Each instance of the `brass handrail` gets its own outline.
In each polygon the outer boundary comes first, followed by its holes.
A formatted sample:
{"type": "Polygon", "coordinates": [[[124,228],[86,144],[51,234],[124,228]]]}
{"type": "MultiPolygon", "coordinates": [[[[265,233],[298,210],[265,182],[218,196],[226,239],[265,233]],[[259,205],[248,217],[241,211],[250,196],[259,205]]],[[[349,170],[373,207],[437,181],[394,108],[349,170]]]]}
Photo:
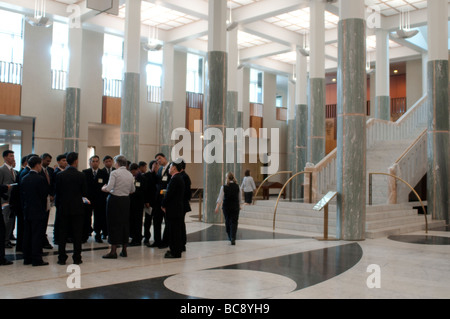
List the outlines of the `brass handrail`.
{"type": "MultiPolygon", "coordinates": [[[[281,196],[281,195],[288,184],[296,177],[300,175],[306,174],[310,174],[310,180],[312,177],[312,172],[299,172],[292,176],[283,186],[278,196],[274,211],[273,226],[273,230],[275,230],[276,213],[281,196]]],[[[310,202],[312,201],[311,198],[311,191],[310,194],[310,202]]]]}
{"type": "Polygon", "coordinates": [[[399,180],[405,184],[413,191],[417,198],[418,198],[423,210],[425,218],[425,222],[426,232],[428,235],[428,227],[427,212],[423,203],[419,195],[414,189],[411,185],[401,178],[391,174],[385,173],[369,173],[369,205],[372,206],[372,175],[383,175],[391,177],[397,179],[395,180],[399,180]]]}
{"type": "Polygon", "coordinates": [[[255,194],[253,201],[253,205],[255,204],[256,198],[257,195],[259,191],[263,185],[264,184],[271,178],[278,175],[285,174],[291,174],[294,172],[290,171],[281,171],[269,176],[265,179],[263,181],[258,188],[255,194]]]}

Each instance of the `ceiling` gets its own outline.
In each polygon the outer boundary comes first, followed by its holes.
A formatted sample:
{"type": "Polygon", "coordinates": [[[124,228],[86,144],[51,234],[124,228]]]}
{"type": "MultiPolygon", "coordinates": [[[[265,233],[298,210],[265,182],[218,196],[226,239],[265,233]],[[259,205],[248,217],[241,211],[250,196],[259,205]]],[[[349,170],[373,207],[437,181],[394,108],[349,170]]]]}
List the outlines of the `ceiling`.
{"type": "MultiPolygon", "coordinates": [[[[287,74],[292,73],[296,58],[295,48],[309,45],[309,0],[227,0],[229,19],[238,23],[238,38],[241,62],[251,66],[287,74]]],[[[142,0],[141,20],[142,24],[141,34],[143,43],[147,37],[157,37],[159,41],[172,43],[178,48],[202,54],[207,53],[208,29],[208,0],[142,0]]],[[[398,29],[401,12],[409,14],[412,28],[417,28],[420,33],[409,41],[390,37],[390,57],[392,62],[400,62],[418,58],[427,51],[427,0],[365,0],[368,14],[378,11],[381,15],[381,27],[392,32],[398,29]]],[[[125,0],[115,0],[120,8],[118,16],[87,9],[85,0],[47,0],[47,12],[56,20],[66,19],[71,14],[67,10],[68,5],[75,4],[81,8],[81,21],[86,28],[117,34],[124,34],[125,0]]],[[[325,25],[325,43],[326,70],[331,72],[337,69],[337,29],[339,9],[337,2],[326,4],[325,25]]],[[[34,0],[0,0],[0,7],[28,14],[34,13],[34,0]]],[[[368,28],[367,33],[368,60],[375,62],[376,41],[374,29],[368,28]]]]}

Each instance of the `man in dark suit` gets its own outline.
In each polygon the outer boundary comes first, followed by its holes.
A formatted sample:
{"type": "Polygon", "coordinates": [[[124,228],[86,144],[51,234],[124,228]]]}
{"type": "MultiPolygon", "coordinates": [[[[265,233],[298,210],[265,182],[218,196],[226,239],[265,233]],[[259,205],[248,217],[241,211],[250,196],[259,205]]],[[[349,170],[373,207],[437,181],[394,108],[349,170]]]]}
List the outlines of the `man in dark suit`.
{"type": "Polygon", "coordinates": [[[54,198],[53,193],[52,177],[54,173],[54,169],[49,166],[52,160],[52,156],[47,153],[41,154],[42,164],[42,169],[40,174],[44,177],[46,181],[48,186],[47,207],[47,221],[45,225],[44,231],[43,242],[43,248],[48,249],[53,249],[52,245],[49,243],[46,232],[48,225],[48,218],[50,214],[50,205],[54,198]]]}
{"type": "MultiPolygon", "coordinates": [[[[14,221],[14,213],[9,204],[11,189],[9,189],[5,197],[1,199],[2,211],[2,216],[0,216],[4,219],[5,231],[5,241],[4,248],[12,248],[13,246],[10,241],[10,237],[12,233],[14,221]]],[[[0,185],[8,185],[16,183],[16,173],[14,170],[15,159],[14,156],[14,152],[10,150],[7,150],[3,152],[4,165],[0,166],[0,185]]]]}
{"type": "MultiPolygon", "coordinates": [[[[9,260],[5,258],[5,226],[3,218],[0,218],[0,266],[12,265],[14,263],[9,260]]],[[[0,185],[0,193],[1,197],[5,196],[6,198],[6,193],[8,192],[11,187],[7,185],[0,185]]]]}
{"type": "Polygon", "coordinates": [[[166,189],[171,177],[169,173],[169,163],[167,159],[163,153],[158,153],[155,157],[155,159],[158,163],[160,167],[157,174],[158,183],[157,188],[157,203],[156,208],[153,213],[154,213],[153,223],[154,223],[153,230],[154,228],[154,237],[155,241],[150,247],[164,248],[168,247],[168,240],[166,230],[162,236],[162,223],[165,217],[165,216],[161,209],[161,204],[164,196],[162,194],[166,189]]]}
{"type": "Polygon", "coordinates": [[[157,172],[159,169],[159,165],[155,159],[149,163],[149,171],[144,174],[144,175],[147,180],[147,196],[148,206],[146,203],[146,208],[149,210],[146,210],[144,221],[144,243],[147,247],[151,247],[150,242],[151,234],[150,230],[152,222],[157,205],[156,201],[157,199],[157,172]]]}
{"type": "Polygon", "coordinates": [[[106,155],[103,159],[104,168],[103,169],[108,175],[108,177],[111,173],[111,172],[115,170],[115,167],[113,167],[114,162],[113,158],[109,155],[106,155]]]}
{"type": "Polygon", "coordinates": [[[11,192],[11,195],[13,203],[13,207],[17,216],[17,235],[16,248],[16,252],[19,252],[23,250],[24,225],[24,221],[23,208],[20,187],[21,183],[23,179],[31,170],[28,163],[29,159],[33,157],[38,156],[37,154],[28,154],[24,163],[25,164],[18,174],[17,181],[17,186],[15,186],[11,192]]]}
{"type": "Polygon", "coordinates": [[[32,264],[34,266],[44,266],[50,264],[42,260],[42,240],[46,223],[48,219],[47,210],[48,185],[46,180],[40,174],[42,167],[42,159],[36,155],[28,159],[28,165],[30,170],[28,174],[21,179],[20,189],[23,215],[24,219],[23,251],[24,255],[24,265],[32,264]]]}
{"type": "Polygon", "coordinates": [[[184,244],[183,239],[184,209],[184,198],[185,186],[183,178],[180,172],[182,169],[182,164],[173,162],[170,165],[170,169],[171,179],[167,187],[166,193],[162,201],[161,208],[165,214],[166,222],[166,231],[168,238],[169,246],[170,250],[165,254],[165,258],[181,258],[183,248],[184,244]]]}
{"type": "Polygon", "coordinates": [[[107,194],[100,189],[108,183],[109,177],[106,171],[99,168],[100,161],[99,156],[95,155],[90,158],[89,162],[90,168],[82,171],[86,177],[87,187],[87,197],[91,204],[89,205],[85,205],[85,220],[83,241],[88,238],[92,229],[92,210],[94,213],[94,221],[95,241],[98,243],[103,243],[102,238],[102,233],[105,238],[107,236],[106,221],[106,202],[107,194]]]}
{"type": "Polygon", "coordinates": [[[59,242],[58,253],[58,264],[65,265],[66,261],[68,257],[66,253],[66,241],[70,230],[71,232],[74,252],[72,257],[74,264],[82,264],[81,254],[84,216],[83,198],[87,193],[87,188],[85,175],[77,170],[78,164],[78,153],[72,152],[67,155],[67,162],[69,166],[64,171],[57,174],[56,179],[56,190],[55,203],[57,207],[58,231],[58,238],[59,242]]]}
{"type": "MultiPolygon", "coordinates": [[[[67,154],[61,154],[57,156],[57,165],[58,165],[54,170],[52,177],[52,188],[53,186],[52,193],[53,197],[55,197],[56,191],[56,178],[57,174],[63,171],[64,171],[67,166],[67,154]]],[[[58,223],[59,225],[58,216],[59,215],[57,212],[58,208],[55,203],[56,208],[56,212],[55,216],[53,234],[53,241],[56,245],[59,243],[58,238],[59,234],[58,229],[58,223]]]]}
{"type": "Polygon", "coordinates": [[[147,180],[144,176],[139,169],[138,164],[132,163],[130,166],[130,170],[135,180],[135,192],[130,195],[130,236],[132,239],[129,246],[137,246],[141,245],[142,238],[143,218],[143,212],[145,204],[149,204],[147,185],[147,180]]]}

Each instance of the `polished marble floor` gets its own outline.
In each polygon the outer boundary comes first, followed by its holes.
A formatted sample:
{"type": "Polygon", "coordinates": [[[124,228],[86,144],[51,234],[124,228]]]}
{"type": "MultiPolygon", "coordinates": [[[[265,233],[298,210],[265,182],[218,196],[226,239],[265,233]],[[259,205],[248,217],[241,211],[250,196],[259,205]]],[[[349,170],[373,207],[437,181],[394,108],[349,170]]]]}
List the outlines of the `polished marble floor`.
{"type": "MultiPolygon", "coordinates": [[[[92,238],[83,247],[83,263],[78,270],[57,264],[56,246],[44,259],[51,265],[43,267],[23,266],[22,255],[15,255],[13,249],[6,249],[7,257],[15,262],[13,266],[0,267],[0,299],[34,298],[38,299],[220,299],[344,299],[448,299],[450,295],[450,232],[445,229],[430,231],[427,236],[422,232],[358,242],[322,242],[301,233],[240,226],[236,246],[231,246],[227,239],[223,225],[209,225],[196,221],[192,214],[186,217],[188,233],[187,250],[181,259],[164,259],[166,249],[150,248],[145,246],[129,247],[127,259],[120,257],[116,260],[106,260],[101,258],[108,249],[108,245],[95,243],[92,238]],[[74,283],[79,283],[81,288],[74,287],[74,283]]],[[[53,228],[49,227],[49,237],[53,228]]]]}

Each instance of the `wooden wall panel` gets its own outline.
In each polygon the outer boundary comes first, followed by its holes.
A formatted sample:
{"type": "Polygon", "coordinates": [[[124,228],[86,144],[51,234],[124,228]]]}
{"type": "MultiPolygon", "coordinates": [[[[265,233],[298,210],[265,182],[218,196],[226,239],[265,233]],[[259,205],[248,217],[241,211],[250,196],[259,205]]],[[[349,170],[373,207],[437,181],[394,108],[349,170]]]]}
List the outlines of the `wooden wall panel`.
{"type": "Polygon", "coordinates": [[[0,114],[20,116],[21,110],[21,89],[22,89],[21,85],[14,84],[8,83],[0,83],[0,114]]]}
{"type": "Polygon", "coordinates": [[[102,124],[120,125],[121,123],[121,98],[115,98],[111,97],[103,96],[102,107],[102,124]]]}

